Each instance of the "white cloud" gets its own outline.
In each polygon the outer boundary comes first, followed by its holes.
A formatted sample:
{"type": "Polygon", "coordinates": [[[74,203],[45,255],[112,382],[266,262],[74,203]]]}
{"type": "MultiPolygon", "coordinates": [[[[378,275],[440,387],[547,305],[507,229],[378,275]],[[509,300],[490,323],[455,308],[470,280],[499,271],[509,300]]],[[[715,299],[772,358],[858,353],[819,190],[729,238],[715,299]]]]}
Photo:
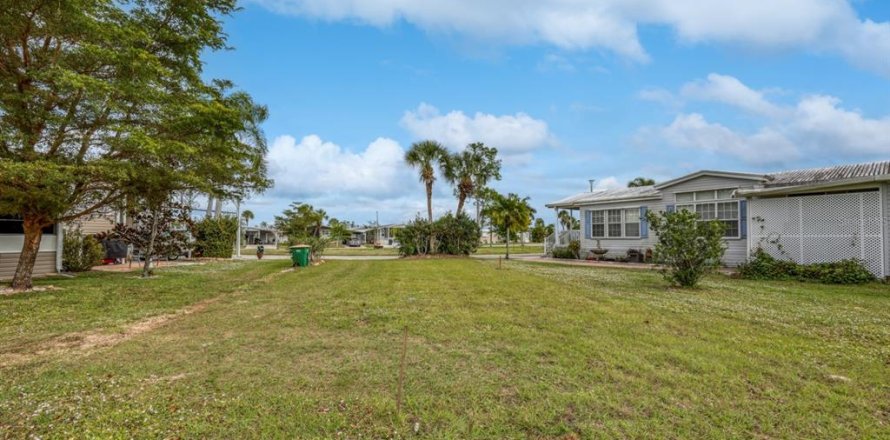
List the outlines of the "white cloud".
{"type": "Polygon", "coordinates": [[[512,156],[527,157],[530,151],[555,144],[555,140],[546,122],[534,118],[524,113],[517,113],[513,115],[495,115],[478,112],[471,117],[460,111],[453,111],[442,115],[437,108],[423,102],[416,110],[406,112],[401,121],[402,126],[418,139],[434,139],[453,149],[458,150],[473,142],[483,142],[490,146],[496,147],[500,153],[508,159],[512,156]]]}
{"type": "Polygon", "coordinates": [[[766,116],[776,117],[783,115],[783,109],[767,100],[762,92],[751,89],[734,77],[712,73],[708,75],[707,80],[688,83],[682,87],[681,92],[682,96],[692,99],[721,102],[741,108],[747,111],[766,116]]]}
{"type": "Polygon", "coordinates": [[[701,114],[679,114],[671,124],[659,131],[660,136],[671,145],[702,150],[707,152],[730,155],[749,163],[756,164],[767,164],[800,158],[800,153],[796,146],[780,133],[770,128],[764,128],[753,134],[749,135],[740,134],[718,123],[710,123],[701,114]]]}
{"type": "Polygon", "coordinates": [[[295,197],[312,197],[337,192],[355,195],[380,196],[390,195],[403,191],[406,180],[410,177],[410,173],[403,163],[404,151],[398,143],[388,138],[379,138],[369,144],[365,150],[357,153],[344,149],[333,143],[324,141],[316,135],[310,135],[301,139],[299,143],[292,136],[280,136],[274,140],[267,156],[270,176],[275,180],[275,192],[295,197]]]}
{"type": "Polygon", "coordinates": [[[277,12],[333,21],[350,20],[377,26],[388,26],[400,21],[411,23],[430,32],[461,35],[510,44],[530,44],[545,43],[564,49],[605,49],[632,60],[644,62],[650,59],[639,39],[637,27],[650,25],[671,27],[681,40],[696,43],[713,42],[765,50],[799,50],[837,54],[864,68],[890,76],[890,23],[860,19],[848,1],[840,0],[725,0],[721,1],[679,0],[444,0],[411,1],[407,0],[252,0],[277,12]]]}
{"type": "Polygon", "coordinates": [[[712,74],[707,80],[690,83],[684,86],[681,93],[685,97],[725,103],[748,112],[759,114],[766,119],[763,126],[749,133],[733,129],[722,124],[709,121],[700,113],[680,114],[669,125],[659,128],[645,127],[636,136],[638,142],[656,141],[677,147],[696,149],[714,154],[726,154],[753,164],[783,163],[806,156],[826,154],[851,157],[878,158],[890,154],[890,114],[877,118],[868,118],[859,111],[841,108],[841,100],[833,96],[815,95],[802,97],[796,105],[782,105],[769,101],[763,93],[751,89],[734,77],[712,74]]]}
{"type": "Polygon", "coordinates": [[[601,190],[616,189],[624,187],[615,176],[609,176],[598,180],[594,182],[594,190],[601,190]]]}

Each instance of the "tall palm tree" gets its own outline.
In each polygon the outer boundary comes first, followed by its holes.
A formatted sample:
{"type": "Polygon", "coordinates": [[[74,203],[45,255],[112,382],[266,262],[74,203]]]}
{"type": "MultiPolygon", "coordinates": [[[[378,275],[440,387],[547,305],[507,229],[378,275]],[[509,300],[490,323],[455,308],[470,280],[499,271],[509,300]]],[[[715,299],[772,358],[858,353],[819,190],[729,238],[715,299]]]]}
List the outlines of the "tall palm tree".
{"type": "Polygon", "coordinates": [[[655,185],[655,181],[653,179],[644,177],[637,177],[632,180],[628,182],[627,186],[628,188],[648,186],[655,185]]]}
{"type": "Polygon", "coordinates": [[[428,219],[431,224],[433,220],[432,205],[432,193],[433,185],[436,179],[435,174],[435,164],[442,166],[448,155],[447,151],[442,145],[435,141],[431,140],[425,140],[420,142],[414,143],[405,155],[405,160],[407,164],[419,170],[420,181],[424,183],[426,191],[428,214],[428,219]]]}
{"type": "Polygon", "coordinates": [[[558,219],[560,223],[563,227],[563,230],[567,230],[569,231],[574,229],[578,222],[572,215],[570,211],[566,210],[561,210],[558,215],[558,219]]]}
{"type": "Polygon", "coordinates": [[[244,210],[241,214],[241,216],[244,221],[245,227],[249,226],[249,221],[254,220],[255,216],[253,212],[249,210],[244,210]]]}
{"type": "Polygon", "coordinates": [[[458,217],[463,210],[465,202],[468,197],[475,197],[478,191],[485,187],[490,180],[501,180],[500,172],[501,162],[497,157],[497,149],[485,146],[483,142],[476,142],[468,145],[462,152],[451,155],[441,164],[444,177],[455,186],[455,195],[459,198],[456,213],[458,217]]]}
{"type": "Polygon", "coordinates": [[[496,193],[488,205],[485,209],[487,217],[491,219],[492,224],[497,225],[506,231],[506,259],[510,259],[509,249],[510,233],[526,231],[531,223],[536,210],[529,205],[529,197],[520,198],[517,194],[511,193],[506,196],[496,193]]]}

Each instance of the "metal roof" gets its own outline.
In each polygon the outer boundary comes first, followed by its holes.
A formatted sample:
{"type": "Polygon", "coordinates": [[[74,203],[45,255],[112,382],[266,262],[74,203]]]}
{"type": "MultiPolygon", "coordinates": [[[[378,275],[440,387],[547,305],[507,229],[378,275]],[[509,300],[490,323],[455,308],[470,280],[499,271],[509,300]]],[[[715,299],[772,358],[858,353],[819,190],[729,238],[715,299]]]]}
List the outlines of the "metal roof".
{"type": "Polygon", "coordinates": [[[568,207],[592,203],[598,203],[610,201],[617,201],[660,197],[659,191],[653,186],[643,186],[641,187],[621,188],[601,190],[596,190],[592,192],[584,192],[547,204],[546,206],[555,208],[568,207]]]}
{"type": "Polygon", "coordinates": [[[868,177],[890,176],[890,161],[881,161],[868,163],[855,164],[787,171],[767,175],[768,181],[764,183],[765,187],[775,187],[801,185],[825,182],[829,182],[868,177]]]}

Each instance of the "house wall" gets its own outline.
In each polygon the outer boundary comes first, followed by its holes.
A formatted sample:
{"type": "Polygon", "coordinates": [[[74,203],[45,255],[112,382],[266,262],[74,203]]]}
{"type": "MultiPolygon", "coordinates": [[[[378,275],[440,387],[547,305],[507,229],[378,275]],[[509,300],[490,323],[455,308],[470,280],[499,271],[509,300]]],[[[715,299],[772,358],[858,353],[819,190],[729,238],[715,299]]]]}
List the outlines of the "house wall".
{"type": "MultiPolygon", "coordinates": [[[[2,234],[0,237],[0,279],[7,279],[13,277],[24,241],[24,236],[19,234],[2,234]]],[[[45,234],[42,238],[37,260],[35,264],[34,275],[37,276],[56,273],[56,234],[45,234]]]]}
{"type": "MultiPolygon", "coordinates": [[[[616,202],[582,206],[581,211],[582,240],[581,238],[582,258],[591,249],[596,248],[596,239],[588,239],[586,232],[590,226],[586,224],[587,218],[585,212],[591,210],[629,208],[646,206],[648,211],[660,212],[666,210],[668,205],[676,205],[675,193],[679,193],[704,190],[748,188],[753,187],[756,181],[745,179],[737,179],[722,177],[702,176],[660,190],[662,194],[661,200],[650,200],[631,202],[616,202]]],[[[644,251],[648,248],[654,248],[657,238],[654,233],[650,232],[648,238],[632,239],[599,239],[602,247],[609,250],[606,258],[625,256],[628,249],[638,249],[644,251]]],[[[735,266],[746,261],[748,255],[746,233],[741,233],[741,238],[725,240],[727,247],[723,260],[724,265],[735,266]]]]}
{"type": "Polygon", "coordinates": [[[884,272],[885,276],[890,276],[890,183],[884,183],[881,185],[882,201],[882,213],[883,237],[884,267],[885,268],[884,272]]]}

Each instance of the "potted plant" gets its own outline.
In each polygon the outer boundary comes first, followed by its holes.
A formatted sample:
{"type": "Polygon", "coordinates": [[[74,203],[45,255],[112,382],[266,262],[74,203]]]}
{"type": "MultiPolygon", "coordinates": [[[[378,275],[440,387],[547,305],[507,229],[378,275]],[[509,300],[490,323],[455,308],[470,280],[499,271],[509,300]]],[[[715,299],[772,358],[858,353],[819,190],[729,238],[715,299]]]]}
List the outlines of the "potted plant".
{"type": "Polygon", "coordinates": [[[261,260],[264,254],[264,246],[260,245],[258,245],[256,249],[256,255],[259,260],[261,260]]]}

